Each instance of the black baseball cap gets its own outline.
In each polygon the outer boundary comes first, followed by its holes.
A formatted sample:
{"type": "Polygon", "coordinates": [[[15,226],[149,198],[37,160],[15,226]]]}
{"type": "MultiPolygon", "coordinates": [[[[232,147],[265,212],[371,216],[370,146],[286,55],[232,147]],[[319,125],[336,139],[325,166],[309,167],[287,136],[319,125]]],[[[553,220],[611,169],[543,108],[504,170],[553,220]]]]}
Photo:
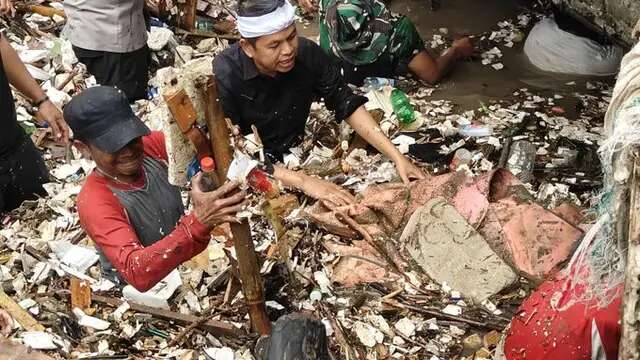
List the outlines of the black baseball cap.
{"type": "Polygon", "coordinates": [[[76,96],[65,106],[63,115],[67,123],[73,131],[74,138],[83,141],[87,142],[103,151],[111,154],[115,153],[136,138],[150,134],[150,130],[133,112],[123,91],[109,86],[97,86],[86,89],[76,96]]]}

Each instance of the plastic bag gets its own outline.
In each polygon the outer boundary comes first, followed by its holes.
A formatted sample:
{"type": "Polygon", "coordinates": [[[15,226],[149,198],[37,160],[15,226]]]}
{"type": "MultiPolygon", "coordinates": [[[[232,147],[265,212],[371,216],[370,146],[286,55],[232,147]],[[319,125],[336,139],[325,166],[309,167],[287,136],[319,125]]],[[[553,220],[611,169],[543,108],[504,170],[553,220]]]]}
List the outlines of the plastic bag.
{"type": "Polygon", "coordinates": [[[533,27],[524,45],[524,52],[532,63],[538,68],[545,71],[560,73],[586,75],[609,76],[617,73],[621,59],[624,54],[622,49],[616,46],[610,46],[602,45],[590,39],[578,36],[560,29],[553,18],[545,18],[533,27]]]}

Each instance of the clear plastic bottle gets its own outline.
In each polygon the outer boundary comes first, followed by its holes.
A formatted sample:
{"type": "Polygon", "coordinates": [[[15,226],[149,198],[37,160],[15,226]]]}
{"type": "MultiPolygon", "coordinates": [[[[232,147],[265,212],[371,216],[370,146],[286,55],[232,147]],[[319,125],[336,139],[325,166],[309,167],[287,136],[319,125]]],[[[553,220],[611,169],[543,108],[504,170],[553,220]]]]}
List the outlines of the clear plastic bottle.
{"type": "Polygon", "coordinates": [[[459,135],[467,137],[485,137],[493,135],[493,130],[491,126],[470,124],[471,125],[465,125],[459,128],[459,135]]]}
{"type": "Polygon", "coordinates": [[[217,175],[215,172],[215,164],[213,158],[206,156],[208,157],[204,157],[200,160],[200,164],[202,175],[200,183],[203,192],[207,192],[214,191],[217,187],[217,175]]]}
{"type": "Polygon", "coordinates": [[[405,93],[398,89],[394,89],[391,93],[391,103],[393,110],[397,117],[400,123],[405,125],[413,123],[415,119],[414,109],[405,93]]]}
{"type": "Polygon", "coordinates": [[[377,90],[384,86],[388,86],[395,87],[398,82],[394,79],[385,78],[379,77],[368,77],[364,79],[363,86],[364,90],[368,91],[377,90]]]}

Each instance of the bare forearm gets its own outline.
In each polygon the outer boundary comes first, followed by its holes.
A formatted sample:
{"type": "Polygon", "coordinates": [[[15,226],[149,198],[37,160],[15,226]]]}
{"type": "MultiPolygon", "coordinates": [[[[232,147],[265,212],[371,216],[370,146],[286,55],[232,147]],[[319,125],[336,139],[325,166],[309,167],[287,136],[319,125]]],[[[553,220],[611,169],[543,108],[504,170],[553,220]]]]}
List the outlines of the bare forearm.
{"type": "Polygon", "coordinates": [[[4,36],[0,36],[0,52],[4,66],[4,70],[11,85],[13,85],[16,89],[29,98],[34,101],[44,98],[45,93],[28,71],[16,52],[11,46],[4,36]]]}
{"type": "Polygon", "coordinates": [[[371,145],[394,162],[403,156],[402,155],[383,132],[365,108],[361,105],[347,120],[347,122],[355,131],[360,136],[371,145]]]}
{"type": "Polygon", "coordinates": [[[277,165],[274,169],[274,177],[281,182],[284,186],[301,191],[310,197],[331,204],[338,206],[346,205],[355,203],[355,198],[345,189],[326,180],[304,174],[302,171],[293,171],[277,165]]]}
{"type": "Polygon", "coordinates": [[[274,166],[274,172],[273,177],[277,180],[284,186],[289,188],[300,189],[302,185],[304,176],[307,176],[299,172],[293,171],[280,166],[274,166]]]}
{"type": "Polygon", "coordinates": [[[441,56],[436,59],[437,69],[437,73],[434,82],[438,82],[442,78],[450,73],[459,57],[455,48],[451,47],[441,54],[441,56]]]}

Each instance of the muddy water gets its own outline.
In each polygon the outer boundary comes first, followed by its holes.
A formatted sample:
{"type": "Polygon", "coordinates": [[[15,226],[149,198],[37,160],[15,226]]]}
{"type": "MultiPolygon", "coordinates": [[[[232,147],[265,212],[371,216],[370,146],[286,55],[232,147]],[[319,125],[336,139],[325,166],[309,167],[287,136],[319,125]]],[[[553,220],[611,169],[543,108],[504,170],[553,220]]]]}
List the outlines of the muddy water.
{"type": "MultiPolygon", "coordinates": [[[[465,110],[478,108],[480,104],[507,98],[517,89],[525,87],[544,95],[560,94],[566,97],[557,103],[569,111],[566,117],[574,117],[572,110],[578,101],[571,95],[575,92],[584,92],[586,81],[603,81],[612,83],[613,79],[608,78],[586,77],[546,73],[535,68],[528,60],[522,50],[524,41],[511,48],[498,46],[503,53],[504,70],[496,71],[492,67],[482,65],[480,60],[466,61],[459,63],[449,77],[440,83],[432,98],[450,100],[465,110]],[[566,84],[575,81],[575,86],[566,84]]],[[[390,7],[394,12],[405,14],[413,21],[424,41],[432,40],[433,35],[439,33],[439,28],[448,28],[449,36],[460,35],[477,35],[498,29],[497,22],[512,18],[526,11],[528,2],[524,0],[442,0],[440,9],[434,12],[430,10],[428,0],[391,0],[390,7]]],[[[317,39],[317,20],[312,20],[306,28],[300,26],[300,33],[311,38],[317,39]]]]}

